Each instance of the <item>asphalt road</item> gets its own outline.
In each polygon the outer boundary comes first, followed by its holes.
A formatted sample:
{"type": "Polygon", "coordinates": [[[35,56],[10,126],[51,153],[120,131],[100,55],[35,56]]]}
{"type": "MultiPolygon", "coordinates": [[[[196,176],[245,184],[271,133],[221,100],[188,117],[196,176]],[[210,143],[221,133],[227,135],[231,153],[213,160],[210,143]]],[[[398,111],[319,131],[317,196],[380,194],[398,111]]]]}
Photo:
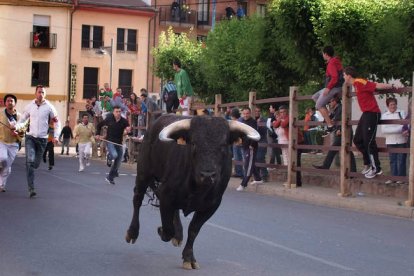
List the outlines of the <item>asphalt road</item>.
{"type": "MultiPolygon", "coordinates": [[[[58,155],[55,168],[50,172],[44,164],[36,171],[36,187],[39,197],[29,200],[25,178],[24,157],[18,157],[15,162],[6,193],[0,193],[0,275],[173,275],[369,275],[414,275],[414,221],[384,216],[377,216],[346,210],[317,206],[286,200],[282,198],[228,190],[218,211],[202,229],[195,243],[195,255],[202,269],[194,271],[186,271],[181,268],[181,249],[161,241],[156,232],[160,220],[157,209],[151,206],[143,207],[141,213],[141,233],[136,245],[128,244],[123,240],[132,215],[132,191],[134,183],[134,169],[124,165],[114,187],[103,180],[108,169],[103,161],[92,161],[92,166],[87,168],[85,172],[79,173],[77,159],[58,155]]],[[[182,219],[185,226],[189,223],[190,216],[182,219]]]]}

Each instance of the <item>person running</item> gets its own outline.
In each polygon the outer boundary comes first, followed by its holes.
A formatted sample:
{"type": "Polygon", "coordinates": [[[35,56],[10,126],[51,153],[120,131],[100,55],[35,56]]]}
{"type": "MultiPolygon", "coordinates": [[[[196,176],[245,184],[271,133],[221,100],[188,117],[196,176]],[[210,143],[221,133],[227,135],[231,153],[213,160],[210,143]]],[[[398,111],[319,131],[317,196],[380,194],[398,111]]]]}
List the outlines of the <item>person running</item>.
{"type": "Polygon", "coordinates": [[[83,172],[86,166],[90,166],[90,161],[92,146],[93,139],[95,132],[95,128],[93,124],[89,122],[89,114],[83,114],[81,123],[76,126],[74,131],[75,139],[78,139],[79,161],[79,172],[83,172]]]}
{"type": "Polygon", "coordinates": [[[17,132],[12,130],[17,121],[20,119],[20,114],[16,111],[15,107],[17,102],[17,98],[12,94],[8,94],[4,96],[4,103],[6,107],[0,110],[0,192],[5,192],[6,190],[7,179],[11,172],[11,167],[19,149],[19,145],[21,138],[17,132]]]}
{"type": "Polygon", "coordinates": [[[26,169],[27,180],[29,191],[29,197],[32,198],[37,195],[34,184],[35,175],[34,174],[34,170],[38,168],[42,160],[43,153],[46,147],[50,120],[54,120],[54,142],[58,140],[58,135],[60,132],[60,123],[56,109],[50,102],[46,100],[46,89],[41,85],[37,85],[35,91],[35,99],[26,106],[20,120],[16,126],[16,130],[20,130],[26,127],[27,121],[29,130],[26,134],[25,139],[26,169]]]}
{"type": "Polygon", "coordinates": [[[112,114],[108,115],[106,119],[99,123],[97,127],[97,131],[98,135],[95,136],[97,140],[104,139],[99,134],[103,126],[107,126],[107,132],[106,136],[107,148],[109,153],[111,157],[114,161],[111,166],[109,174],[105,179],[108,183],[114,185],[114,178],[118,176],[118,170],[121,164],[122,159],[123,155],[123,148],[122,143],[124,134],[130,133],[130,127],[127,119],[121,117],[121,110],[119,106],[115,106],[112,114]]]}
{"type": "Polygon", "coordinates": [[[48,133],[47,142],[46,148],[43,154],[43,160],[45,164],[48,160],[49,167],[48,165],[48,170],[52,170],[55,163],[54,158],[54,147],[56,139],[55,141],[54,137],[54,121],[52,120],[50,120],[48,133]]]}
{"type": "Polygon", "coordinates": [[[325,46],[322,51],[323,58],[327,64],[326,68],[325,81],[325,87],[314,94],[313,94],[312,98],[315,102],[316,109],[320,112],[324,119],[327,125],[327,129],[325,134],[322,136],[326,136],[330,133],[335,131],[335,128],[331,119],[329,116],[329,112],[326,107],[326,106],[332,98],[342,91],[343,79],[343,68],[340,59],[334,55],[334,50],[332,46],[325,46]]]}
{"type": "Polygon", "coordinates": [[[345,81],[348,85],[353,85],[361,111],[363,112],[357,126],[353,140],[354,143],[357,148],[363,155],[364,168],[361,172],[367,178],[373,178],[377,175],[381,175],[383,173],[378,154],[378,148],[376,142],[377,125],[381,117],[381,111],[375,98],[374,93],[376,89],[391,89],[395,87],[391,84],[372,82],[364,79],[358,78],[358,72],[354,67],[350,66],[345,68],[343,73],[345,81]]]}
{"type": "Polygon", "coordinates": [[[73,136],[71,127],[69,125],[69,121],[65,121],[65,126],[63,127],[59,137],[59,141],[60,141],[62,145],[61,151],[61,155],[65,154],[64,153],[64,149],[66,146],[66,155],[69,155],[69,150],[70,140],[73,139],[73,136]]]}

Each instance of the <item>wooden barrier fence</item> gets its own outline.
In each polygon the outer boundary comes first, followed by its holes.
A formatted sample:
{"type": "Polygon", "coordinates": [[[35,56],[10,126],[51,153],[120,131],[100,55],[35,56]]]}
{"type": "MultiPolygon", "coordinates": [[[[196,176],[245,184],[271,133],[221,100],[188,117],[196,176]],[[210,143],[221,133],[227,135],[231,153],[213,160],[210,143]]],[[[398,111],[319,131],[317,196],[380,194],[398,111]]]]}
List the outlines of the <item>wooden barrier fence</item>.
{"type": "MultiPolygon", "coordinates": [[[[306,100],[311,100],[311,95],[302,96],[298,94],[299,88],[290,86],[289,97],[282,97],[263,99],[256,99],[256,92],[249,92],[249,101],[223,103],[221,95],[215,95],[215,104],[207,105],[200,103],[195,103],[190,108],[194,112],[198,109],[214,109],[214,116],[222,116],[222,109],[229,107],[240,107],[249,106],[253,111],[256,106],[266,104],[289,103],[289,132],[288,157],[289,159],[288,166],[260,163],[256,164],[260,167],[275,168],[287,168],[287,181],[285,185],[288,188],[295,188],[301,185],[301,172],[315,173],[322,170],[311,168],[304,168],[300,167],[301,152],[306,149],[319,150],[338,150],[340,153],[340,166],[339,175],[340,187],[339,196],[346,197],[351,195],[350,186],[351,178],[360,178],[364,176],[360,173],[356,172],[351,172],[350,164],[351,152],[358,150],[352,146],[351,140],[352,126],[359,122],[351,120],[352,116],[352,99],[355,95],[348,86],[344,85],[342,91],[342,107],[341,138],[343,142],[340,147],[317,145],[306,145],[297,143],[298,133],[298,128],[304,126],[305,122],[299,118],[298,102],[306,100]]],[[[414,206],[414,161],[412,157],[414,156],[414,147],[409,148],[379,148],[381,152],[390,152],[407,153],[411,156],[408,168],[408,177],[394,176],[386,176],[387,179],[403,181],[408,182],[408,197],[405,203],[408,206],[414,206]]],[[[375,94],[413,94],[413,87],[407,87],[403,88],[390,90],[384,90],[375,94]]],[[[409,119],[380,121],[380,124],[407,124],[414,125],[414,115],[409,119]]],[[[260,143],[259,146],[264,147],[279,148],[286,147],[286,145],[260,143]]],[[[414,145],[414,129],[411,128],[409,145],[414,145]]],[[[306,122],[310,126],[325,125],[322,122],[306,122]]],[[[324,174],[337,174],[337,172],[330,172],[324,169],[324,174]]],[[[414,110],[414,101],[411,101],[411,110],[414,110]]],[[[151,116],[147,117],[147,126],[149,125],[151,116]]],[[[376,178],[385,179],[383,175],[376,178]]],[[[414,72],[413,74],[413,84],[414,82],[414,72]]],[[[131,142],[136,144],[136,140],[131,142]]]]}

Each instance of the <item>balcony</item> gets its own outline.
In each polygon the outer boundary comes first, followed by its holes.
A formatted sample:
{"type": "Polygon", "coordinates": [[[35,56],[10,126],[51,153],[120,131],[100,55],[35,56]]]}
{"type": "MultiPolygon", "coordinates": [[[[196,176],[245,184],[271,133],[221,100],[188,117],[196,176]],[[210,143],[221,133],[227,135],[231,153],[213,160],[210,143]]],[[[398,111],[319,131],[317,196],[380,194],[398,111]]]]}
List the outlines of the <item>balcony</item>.
{"type": "Polygon", "coordinates": [[[38,33],[30,32],[30,48],[47,49],[56,49],[57,45],[57,34],[55,33],[40,34],[38,33]]]}
{"type": "Polygon", "coordinates": [[[184,9],[177,7],[176,9],[166,8],[160,8],[159,17],[160,26],[161,25],[168,25],[180,27],[195,27],[197,24],[197,11],[195,10],[188,9],[184,9]]]}

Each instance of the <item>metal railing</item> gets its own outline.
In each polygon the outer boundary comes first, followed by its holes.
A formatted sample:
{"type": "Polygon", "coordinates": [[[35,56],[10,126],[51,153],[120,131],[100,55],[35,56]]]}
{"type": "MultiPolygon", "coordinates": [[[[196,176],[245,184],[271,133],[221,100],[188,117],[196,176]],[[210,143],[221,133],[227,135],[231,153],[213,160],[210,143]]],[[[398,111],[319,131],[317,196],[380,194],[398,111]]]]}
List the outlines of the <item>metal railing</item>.
{"type": "Polygon", "coordinates": [[[160,24],[161,23],[166,24],[191,25],[196,26],[197,24],[197,11],[189,9],[185,9],[176,8],[178,9],[164,8],[160,8],[159,17],[160,24]]]}
{"type": "Polygon", "coordinates": [[[37,33],[31,32],[30,33],[30,48],[49,49],[56,49],[57,47],[57,34],[55,33],[51,33],[44,35],[38,35],[37,33]]]}

